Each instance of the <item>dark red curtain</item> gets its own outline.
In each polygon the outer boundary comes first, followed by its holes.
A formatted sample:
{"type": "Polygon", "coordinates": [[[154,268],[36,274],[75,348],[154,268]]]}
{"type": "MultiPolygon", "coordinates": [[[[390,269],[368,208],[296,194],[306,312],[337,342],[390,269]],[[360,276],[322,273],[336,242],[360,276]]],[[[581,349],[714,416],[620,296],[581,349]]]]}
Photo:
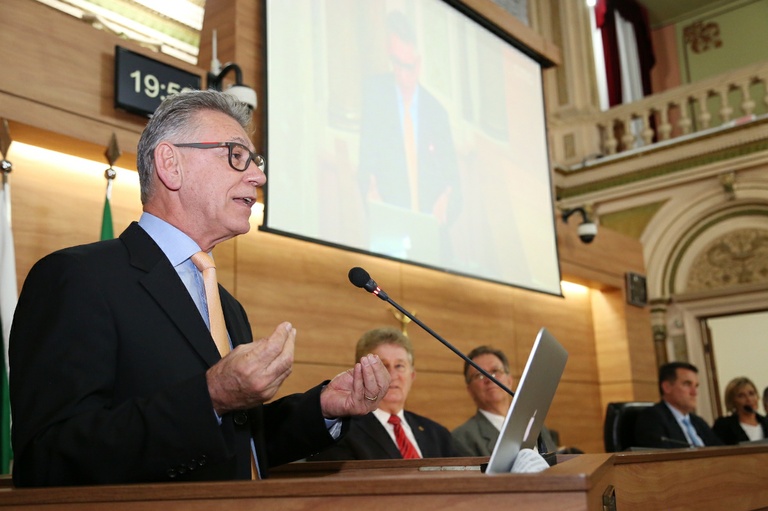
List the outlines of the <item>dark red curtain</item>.
{"type": "Polygon", "coordinates": [[[622,103],[621,70],[615,22],[615,13],[618,12],[620,16],[632,24],[634,29],[638,51],[641,78],[644,96],[652,93],[651,86],[650,72],[655,63],[655,58],[652,46],[648,18],[646,9],[634,0],[598,0],[595,7],[596,25],[601,30],[608,87],[609,105],[614,106],[622,103]]]}

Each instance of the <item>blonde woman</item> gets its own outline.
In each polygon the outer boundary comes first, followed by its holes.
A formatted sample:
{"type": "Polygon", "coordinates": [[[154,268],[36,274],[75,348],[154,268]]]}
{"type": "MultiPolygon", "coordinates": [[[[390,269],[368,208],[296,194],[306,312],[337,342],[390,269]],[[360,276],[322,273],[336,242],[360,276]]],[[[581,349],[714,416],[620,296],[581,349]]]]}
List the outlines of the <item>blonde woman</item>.
{"type": "Polygon", "coordinates": [[[737,377],[729,382],[725,391],[725,405],[730,415],[718,418],[715,422],[713,429],[725,444],[734,445],[741,442],[761,440],[768,438],[768,418],[757,413],[759,396],[755,384],[748,377],[737,377]]]}

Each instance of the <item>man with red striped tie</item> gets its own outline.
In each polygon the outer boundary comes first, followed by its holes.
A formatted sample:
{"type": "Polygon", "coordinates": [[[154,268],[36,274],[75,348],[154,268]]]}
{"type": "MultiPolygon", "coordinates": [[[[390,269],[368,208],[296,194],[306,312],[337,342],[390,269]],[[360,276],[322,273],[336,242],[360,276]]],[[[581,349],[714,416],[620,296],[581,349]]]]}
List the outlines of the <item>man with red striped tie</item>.
{"type": "Polygon", "coordinates": [[[314,456],[309,461],[329,460],[421,458],[458,456],[449,431],[437,422],[404,409],[406,400],[416,375],[414,364],[413,349],[410,340],[396,328],[382,327],[365,332],[357,343],[355,358],[359,359],[360,353],[377,355],[390,373],[391,379],[389,390],[379,404],[379,408],[365,415],[352,418],[349,433],[338,443],[314,456]]]}

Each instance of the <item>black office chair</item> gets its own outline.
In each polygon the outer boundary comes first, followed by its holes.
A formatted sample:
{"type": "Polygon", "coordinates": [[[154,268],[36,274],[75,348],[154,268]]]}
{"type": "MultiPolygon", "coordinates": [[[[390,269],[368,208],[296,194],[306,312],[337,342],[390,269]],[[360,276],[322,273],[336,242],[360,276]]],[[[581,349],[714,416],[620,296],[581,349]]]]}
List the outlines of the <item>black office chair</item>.
{"type": "Polygon", "coordinates": [[[638,414],[646,408],[654,405],[654,402],[613,402],[608,404],[606,414],[604,426],[604,443],[606,452],[619,452],[635,446],[634,441],[634,432],[635,422],[638,414]]]}

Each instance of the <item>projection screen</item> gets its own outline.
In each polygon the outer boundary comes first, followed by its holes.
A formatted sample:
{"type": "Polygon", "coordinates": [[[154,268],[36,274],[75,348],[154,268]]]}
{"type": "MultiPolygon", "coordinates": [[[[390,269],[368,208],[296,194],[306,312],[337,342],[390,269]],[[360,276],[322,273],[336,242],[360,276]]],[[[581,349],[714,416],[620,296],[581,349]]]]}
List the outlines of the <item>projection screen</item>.
{"type": "Polygon", "coordinates": [[[541,66],[530,51],[522,51],[518,42],[502,38],[491,25],[444,0],[266,0],[266,109],[266,141],[267,177],[263,230],[482,279],[556,295],[561,294],[551,179],[549,167],[541,66]]]}

